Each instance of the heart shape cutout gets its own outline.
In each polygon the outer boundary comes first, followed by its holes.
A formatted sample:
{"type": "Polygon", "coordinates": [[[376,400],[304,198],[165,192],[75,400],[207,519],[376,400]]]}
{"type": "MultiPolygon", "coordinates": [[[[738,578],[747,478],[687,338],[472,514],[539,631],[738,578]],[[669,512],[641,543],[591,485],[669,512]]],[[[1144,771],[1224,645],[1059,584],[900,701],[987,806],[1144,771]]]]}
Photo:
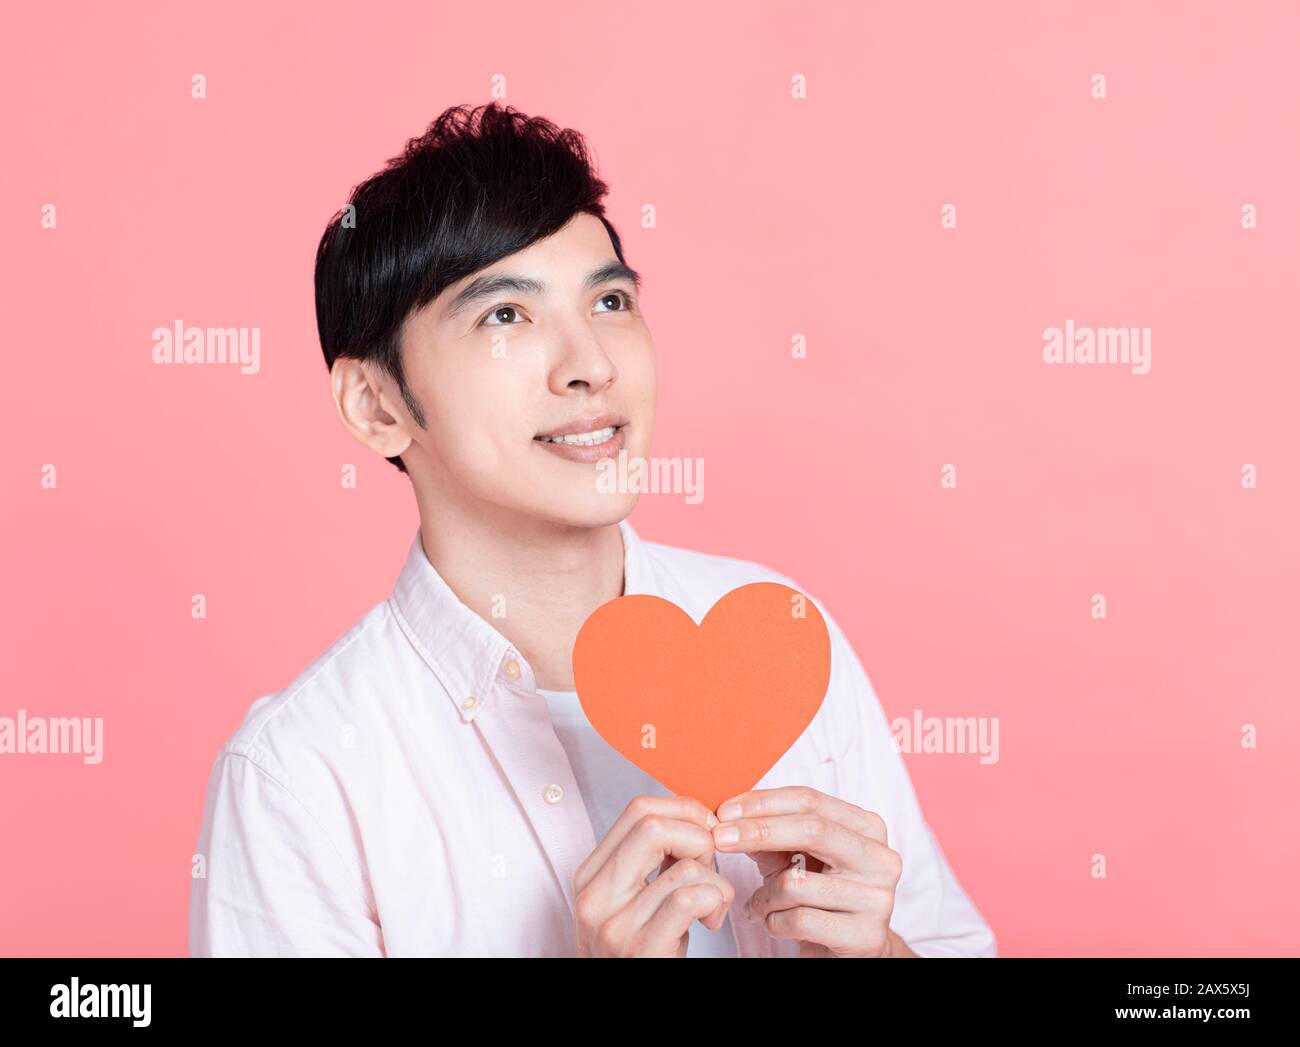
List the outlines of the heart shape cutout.
{"type": "Polygon", "coordinates": [[[753,788],[812,722],[826,694],[830,670],[830,644],[825,622],[812,600],[779,583],[761,582],[741,586],[719,599],[698,626],[683,609],[660,597],[639,594],[619,597],[602,605],[584,621],[573,648],[573,671],[578,698],[591,724],[610,746],[674,793],[697,798],[711,810],[730,797],[753,788]]]}

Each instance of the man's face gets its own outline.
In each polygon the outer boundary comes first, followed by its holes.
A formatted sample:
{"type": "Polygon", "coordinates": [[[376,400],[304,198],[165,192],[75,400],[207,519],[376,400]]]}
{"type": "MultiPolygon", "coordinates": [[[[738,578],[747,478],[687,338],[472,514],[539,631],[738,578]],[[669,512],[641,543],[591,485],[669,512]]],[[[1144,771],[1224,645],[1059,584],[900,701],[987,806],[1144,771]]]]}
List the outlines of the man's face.
{"type": "Polygon", "coordinates": [[[632,512],[637,494],[612,493],[598,485],[598,470],[607,470],[622,450],[629,460],[648,456],[655,409],[656,367],[653,341],[638,304],[633,279],[618,260],[603,222],[582,212],[558,232],[453,284],[406,322],[403,338],[403,366],[411,392],[424,409],[427,428],[410,427],[414,444],[402,457],[416,484],[429,477],[433,494],[454,494],[556,522],[589,527],[616,522],[632,512]]]}

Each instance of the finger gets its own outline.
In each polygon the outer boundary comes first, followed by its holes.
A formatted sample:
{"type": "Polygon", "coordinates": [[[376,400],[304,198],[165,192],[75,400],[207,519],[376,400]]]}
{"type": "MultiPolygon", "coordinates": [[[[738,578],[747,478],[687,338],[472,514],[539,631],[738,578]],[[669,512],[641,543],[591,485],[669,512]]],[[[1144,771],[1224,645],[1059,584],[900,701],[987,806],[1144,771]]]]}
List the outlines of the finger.
{"type": "Polygon", "coordinates": [[[629,904],[612,918],[620,935],[633,936],[652,919],[668,895],[684,886],[708,882],[718,889],[721,900],[717,907],[700,918],[705,927],[715,931],[720,928],[735,897],[735,886],[712,868],[692,859],[682,859],[675,862],[635,896],[629,904]]]}
{"type": "Polygon", "coordinates": [[[721,823],[713,830],[712,837],[718,850],[729,853],[782,852],[804,852],[812,855],[828,865],[866,872],[870,871],[867,850],[868,843],[880,844],[818,814],[805,813],[748,818],[721,823]]]}
{"type": "Polygon", "coordinates": [[[652,956],[677,956],[693,920],[700,918],[717,909],[723,901],[720,889],[713,883],[701,881],[688,884],[668,893],[644,927],[636,942],[636,954],[652,956]]]}
{"type": "Polygon", "coordinates": [[[748,856],[757,864],[761,876],[765,879],[793,867],[820,873],[825,867],[822,861],[811,855],[801,852],[759,852],[748,856]]]}
{"type": "MultiPolygon", "coordinates": [[[[716,930],[724,920],[729,907],[729,905],[720,908],[716,913],[701,921],[711,929],[716,930]]],[[[653,875],[657,877],[679,861],[694,861],[694,859],[680,859],[669,854],[664,858],[659,867],[653,875]]],[[[709,868],[720,875],[716,861],[715,855],[708,864],[709,868]]]]}
{"type": "Polygon", "coordinates": [[[799,870],[810,873],[852,878],[872,886],[895,887],[902,876],[902,857],[890,848],[874,840],[863,840],[865,863],[859,866],[835,865],[825,862],[808,852],[757,851],[748,855],[756,864],[765,882],[789,870],[799,870]]]}
{"type": "Polygon", "coordinates": [[[802,907],[809,907],[829,911],[853,913],[876,912],[882,905],[890,906],[892,896],[886,889],[876,887],[845,877],[833,876],[792,868],[788,868],[767,881],[754,892],[749,901],[749,910],[752,916],[764,917],[773,912],[802,907]]]}
{"type": "Polygon", "coordinates": [[[588,884],[586,892],[600,900],[599,908],[605,912],[617,913],[645,888],[647,879],[668,856],[678,859],[695,859],[707,867],[713,864],[714,847],[712,835],[700,825],[660,815],[647,815],[634,824],[588,884]]]}
{"type": "Polygon", "coordinates": [[[862,918],[854,914],[831,912],[809,907],[799,907],[770,913],[766,918],[767,931],[773,938],[798,940],[822,945],[834,952],[849,953],[862,950],[862,918]]]}
{"type": "Polygon", "coordinates": [[[609,857],[638,821],[649,815],[657,815],[697,823],[705,829],[711,829],[717,822],[716,816],[702,803],[689,797],[667,796],[640,796],[632,799],[592,852],[579,866],[574,875],[574,894],[582,891],[609,859],[609,857]]]}
{"type": "Polygon", "coordinates": [[[879,815],[807,786],[793,786],[773,789],[753,790],[738,795],[718,806],[718,816],[721,822],[733,821],[743,817],[759,817],[771,815],[817,814],[851,831],[888,845],[886,824],[879,815]]]}

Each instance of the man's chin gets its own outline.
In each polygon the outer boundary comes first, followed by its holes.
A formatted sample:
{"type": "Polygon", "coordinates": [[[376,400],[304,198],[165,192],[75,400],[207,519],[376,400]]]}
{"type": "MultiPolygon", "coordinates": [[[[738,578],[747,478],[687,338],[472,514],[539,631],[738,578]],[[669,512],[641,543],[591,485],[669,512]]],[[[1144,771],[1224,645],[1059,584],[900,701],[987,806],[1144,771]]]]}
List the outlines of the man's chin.
{"type": "Polygon", "coordinates": [[[543,515],[559,523],[575,527],[596,528],[617,524],[631,514],[639,498],[639,493],[597,493],[588,491],[560,502],[552,498],[543,515]]]}

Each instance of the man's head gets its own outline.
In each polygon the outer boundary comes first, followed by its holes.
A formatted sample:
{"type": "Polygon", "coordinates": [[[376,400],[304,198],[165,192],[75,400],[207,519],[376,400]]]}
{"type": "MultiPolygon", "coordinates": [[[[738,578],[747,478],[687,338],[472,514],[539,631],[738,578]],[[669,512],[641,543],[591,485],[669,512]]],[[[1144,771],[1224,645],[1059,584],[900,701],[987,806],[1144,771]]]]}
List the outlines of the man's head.
{"type": "Polygon", "coordinates": [[[612,522],[630,513],[636,495],[601,493],[595,461],[624,449],[630,458],[647,456],[654,417],[655,364],[653,343],[637,302],[639,278],[625,263],[619,237],[604,215],[605,185],[594,172],[580,134],[493,104],[449,109],[380,172],[358,186],[320,240],[315,276],[318,329],[340,417],[356,438],[394,463],[431,497],[487,506],[582,526],[612,522]]]}

